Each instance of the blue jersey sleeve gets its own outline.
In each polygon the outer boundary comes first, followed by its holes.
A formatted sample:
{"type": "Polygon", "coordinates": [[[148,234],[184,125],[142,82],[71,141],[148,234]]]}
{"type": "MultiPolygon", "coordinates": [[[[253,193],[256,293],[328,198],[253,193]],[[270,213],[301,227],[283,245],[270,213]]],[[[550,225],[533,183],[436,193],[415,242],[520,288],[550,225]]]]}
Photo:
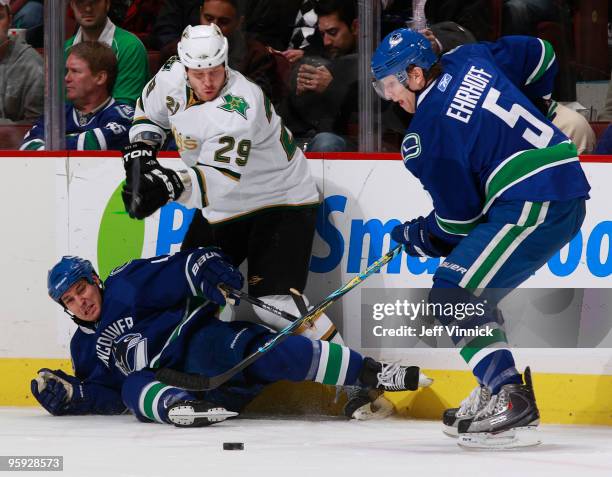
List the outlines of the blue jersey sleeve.
{"type": "Polygon", "coordinates": [[[44,116],[41,116],[36,122],[33,126],[26,134],[20,147],[20,150],[42,150],[45,148],[44,135],[44,116]]]}
{"type": "Polygon", "coordinates": [[[79,394],[80,398],[75,399],[72,405],[75,414],[98,414],[107,415],[120,414],[126,411],[126,407],[122,400],[120,390],[105,386],[94,382],[85,381],[81,383],[82,389],[79,394]]]}
{"type": "Polygon", "coordinates": [[[96,358],[95,347],[95,333],[88,333],[79,328],[77,329],[72,338],[70,344],[70,352],[74,373],[77,378],[84,380],[92,374],[98,363],[96,358]]]}
{"type": "Polygon", "coordinates": [[[202,296],[198,284],[194,283],[189,270],[195,263],[199,257],[205,253],[207,249],[202,248],[183,252],[179,252],[172,255],[159,256],[154,258],[133,260],[126,265],[112,271],[106,283],[107,289],[112,289],[113,299],[128,304],[138,312],[147,315],[153,311],[163,311],[178,306],[183,306],[188,298],[202,296]]]}
{"type": "Polygon", "coordinates": [[[461,163],[461,158],[438,161],[438,165],[442,165],[444,170],[442,179],[437,183],[438,187],[431,187],[429,191],[432,198],[434,209],[427,217],[428,224],[430,233],[450,244],[456,244],[478,224],[482,217],[482,209],[483,197],[481,193],[477,176],[471,172],[470,168],[461,163]]]}
{"type": "Polygon", "coordinates": [[[506,36],[494,43],[480,43],[488,49],[493,57],[494,62],[498,67],[509,79],[517,87],[531,100],[539,98],[549,99],[552,93],[555,78],[558,71],[558,66],[552,45],[548,42],[535,37],[523,36],[506,36]]]}

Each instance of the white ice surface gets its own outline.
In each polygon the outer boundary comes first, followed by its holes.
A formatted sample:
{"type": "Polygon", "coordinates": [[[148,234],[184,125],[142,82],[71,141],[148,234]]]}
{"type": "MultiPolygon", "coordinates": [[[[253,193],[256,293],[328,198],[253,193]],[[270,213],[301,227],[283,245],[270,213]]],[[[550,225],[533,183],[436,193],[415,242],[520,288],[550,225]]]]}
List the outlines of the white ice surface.
{"type": "MultiPolygon", "coordinates": [[[[133,416],[52,417],[42,410],[30,408],[0,408],[0,455],[64,455],[64,472],[49,475],[93,477],[136,476],[206,477],[245,476],[317,477],[322,476],[382,476],[394,473],[407,477],[457,476],[516,477],[612,476],[612,428],[579,426],[541,426],[539,433],[544,444],[536,448],[498,452],[468,451],[459,448],[454,440],[443,435],[438,422],[395,419],[365,422],[335,420],[247,419],[228,421],[207,428],[179,429],[167,425],[138,423],[133,416]],[[245,451],[223,451],[222,442],[244,442],[245,451]]],[[[26,476],[43,475],[37,472],[28,472],[26,476]]]]}

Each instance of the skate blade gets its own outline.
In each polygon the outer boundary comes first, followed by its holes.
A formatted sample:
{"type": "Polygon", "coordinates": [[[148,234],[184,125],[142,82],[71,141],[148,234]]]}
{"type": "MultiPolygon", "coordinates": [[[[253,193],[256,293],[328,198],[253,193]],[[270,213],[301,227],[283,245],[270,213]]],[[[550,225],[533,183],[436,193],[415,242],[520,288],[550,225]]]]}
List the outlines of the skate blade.
{"type": "Polygon", "coordinates": [[[231,417],[235,417],[239,413],[226,410],[227,409],[221,407],[208,409],[204,411],[194,411],[193,407],[189,406],[177,406],[169,411],[168,417],[171,422],[177,426],[182,427],[201,426],[208,425],[223,421],[231,417]]]}
{"type": "Polygon", "coordinates": [[[450,426],[443,424],[443,427],[442,432],[447,436],[453,438],[457,438],[458,436],[458,428],[455,426],[450,426]]]}
{"type": "Polygon", "coordinates": [[[423,387],[427,387],[431,386],[434,380],[425,375],[424,373],[420,372],[419,375],[418,387],[420,388],[423,387]]]}
{"type": "Polygon", "coordinates": [[[394,407],[392,403],[381,394],[374,402],[365,404],[354,411],[351,417],[354,419],[362,421],[371,420],[380,420],[390,416],[394,413],[394,407]]]}
{"type": "Polygon", "coordinates": [[[495,434],[489,433],[467,433],[459,434],[457,444],[461,447],[466,449],[481,450],[507,450],[537,446],[542,443],[538,435],[536,426],[526,426],[495,434]]]}

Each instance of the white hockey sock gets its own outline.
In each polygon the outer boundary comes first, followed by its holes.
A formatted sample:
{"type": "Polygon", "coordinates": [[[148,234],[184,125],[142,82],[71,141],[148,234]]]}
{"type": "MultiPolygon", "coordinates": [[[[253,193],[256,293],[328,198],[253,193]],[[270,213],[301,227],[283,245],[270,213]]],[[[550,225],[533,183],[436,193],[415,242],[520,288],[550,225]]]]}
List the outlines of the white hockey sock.
{"type": "MultiPolygon", "coordinates": [[[[344,343],[341,336],[327,315],[323,313],[312,323],[312,326],[303,326],[298,329],[298,334],[303,336],[312,340],[324,340],[343,345],[344,343]]],[[[260,297],[261,300],[272,305],[297,317],[302,316],[290,295],[268,295],[260,297]]],[[[261,321],[274,330],[279,331],[289,325],[289,321],[281,317],[259,307],[253,306],[255,313],[261,321]]],[[[302,295],[307,305],[308,301],[306,297],[302,295]]]]}

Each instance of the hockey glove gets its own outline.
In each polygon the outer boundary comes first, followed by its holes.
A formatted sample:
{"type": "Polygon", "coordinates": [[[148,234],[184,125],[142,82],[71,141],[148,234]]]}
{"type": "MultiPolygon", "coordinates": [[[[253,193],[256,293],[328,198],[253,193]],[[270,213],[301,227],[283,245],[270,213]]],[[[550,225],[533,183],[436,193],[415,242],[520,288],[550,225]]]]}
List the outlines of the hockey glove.
{"type": "Polygon", "coordinates": [[[226,300],[224,295],[218,288],[220,284],[226,284],[233,288],[240,290],[243,285],[244,279],[240,271],[233,267],[225,256],[218,249],[208,248],[200,248],[191,255],[188,262],[188,268],[192,281],[199,289],[204,297],[222,306],[226,305],[226,300]]]}
{"type": "Polygon", "coordinates": [[[177,172],[171,169],[162,167],[156,158],[156,148],[142,142],[137,142],[128,145],[122,150],[125,172],[126,170],[126,182],[123,187],[122,198],[126,210],[131,218],[143,219],[149,216],[170,201],[177,200],[184,190],[184,186],[177,172]]]}
{"type": "Polygon", "coordinates": [[[51,370],[44,368],[38,371],[38,376],[31,381],[31,392],[41,405],[51,414],[55,416],[69,414],[70,403],[74,395],[74,388],[79,386],[79,379],[68,375],[60,370],[51,370]]]}
{"type": "Polygon", "coordinates": [[[391,239],[398,243],[404,244],[404,248],[409,256],[423,257],[427,256],[432,257],[436,257],[447,256],[452,249],[452,246],[446,244],[440,239],[436,239],[429,233],[427,223],[425,218],[421,216],[408,222],[397,226],[391,231],[391,239]]]}

